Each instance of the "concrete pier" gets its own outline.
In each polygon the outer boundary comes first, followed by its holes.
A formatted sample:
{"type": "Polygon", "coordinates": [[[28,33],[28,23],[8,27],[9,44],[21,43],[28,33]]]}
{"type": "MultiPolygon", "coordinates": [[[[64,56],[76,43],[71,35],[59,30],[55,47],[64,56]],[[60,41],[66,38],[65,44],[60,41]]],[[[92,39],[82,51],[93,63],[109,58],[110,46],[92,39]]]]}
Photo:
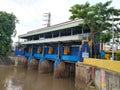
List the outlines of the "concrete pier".
{"type": "Polygon", "coordinates": [[[46,60],[45,60],[41,63],[39,63],[38,71],[41,73],[48,73],[53,72],[54,65],[54,61],[46,60]]]}
{"type": "Polygon", "coordinates": [[[39,60],[34,58],[33,61],[32,59],[28,65],[28,70],[38,70],[39,60]]]}
{"type": "Polygon", "coordinates": [[[65,76],[65,63],[64,62],[60,62],[60,65],[59,63],[54,71],[54,77],[56,78],[65,76]]]}
{"type": "Polygon", "coordinates": [[[57,78],[62,77],[60,78],[65,77],[71,77],[69,76],[74,77],[75,75],[75,63],[65,62],[61,61],[63,62],[60,62],[60,65],[59,63],[57,67],[54,71],[54,77],[57,78]]]}
{"type": "Polygon", "coordinates": [[[75,80],[75,86],[78,90],[81,89],[81,84],[87,85],[89,83],[91,74],[90,75],[91,71],[91,66],[88,66],[82,65],[78,63],[76,65],[75,80]]]}

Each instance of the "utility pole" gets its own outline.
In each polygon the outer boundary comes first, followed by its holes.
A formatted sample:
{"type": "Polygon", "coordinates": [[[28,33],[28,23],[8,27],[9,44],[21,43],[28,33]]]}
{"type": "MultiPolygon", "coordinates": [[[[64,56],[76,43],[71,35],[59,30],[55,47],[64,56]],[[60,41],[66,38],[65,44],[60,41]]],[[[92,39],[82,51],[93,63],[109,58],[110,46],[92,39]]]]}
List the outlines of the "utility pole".
{"type": "Polygon", "coordinates": [[[114,21],[113,12],[112,14],[112,42],[113,40],[112,47],[112,60],[114,60],[114,21]]]}
{"type": "Polygon", "coordinates": [[[44,17],[47,18],[42,21],[46,21],[46,24],[43,25],[46,25],[48,28],[51,24],[51,13],[50,12],[48,13],[44,13],[44,17]]]}

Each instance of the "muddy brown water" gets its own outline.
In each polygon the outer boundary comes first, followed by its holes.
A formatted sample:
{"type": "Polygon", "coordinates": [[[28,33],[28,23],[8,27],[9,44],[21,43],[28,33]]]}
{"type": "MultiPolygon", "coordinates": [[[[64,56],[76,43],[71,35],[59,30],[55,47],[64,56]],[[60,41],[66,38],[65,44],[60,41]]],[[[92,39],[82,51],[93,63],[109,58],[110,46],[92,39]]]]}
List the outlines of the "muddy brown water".
{"type": "MultiPolygon", "coordinates": [[[[20,68],[16,68],[12,66],[1,66],[0,64],[0,90],[76,90],[75,87],[75,79],[74,77],[62,78],[54,78],[53,73],[44,74],[40,74],[37,70],[35,71],[30,71],[26,69],[20,68]]],[[[78,90],[97,90],[95,89],[90,89],[86,87],[86,85],[81,84],[80,87],[82,87],[78,90]]]]}
{"type": "Polygon", "coordinates": [[[25,69],[16,68],[9,66],[10,67],[6,66],[0,66],[0,90],[75,90],[75,86],[74,85],[75,83],[74,78],[64,78],[60,79],[62,78],[56,79],[54,78],[52,73],[46,74],[41,74],[37,72],[39,71],[29,71],[25,69]]]}

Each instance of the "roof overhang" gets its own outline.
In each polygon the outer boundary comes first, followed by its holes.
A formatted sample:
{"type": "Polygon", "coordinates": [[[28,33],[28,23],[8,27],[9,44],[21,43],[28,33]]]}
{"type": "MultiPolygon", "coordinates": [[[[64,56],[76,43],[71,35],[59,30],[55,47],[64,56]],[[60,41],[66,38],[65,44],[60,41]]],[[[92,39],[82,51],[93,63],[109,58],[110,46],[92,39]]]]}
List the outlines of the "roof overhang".
{"type": "Polygon", "coordinates": [[[76,19],[78,20],[74,20],[62,23],[58,24],[52,26],[39,29],[31,31],[25,34],[17,36],[20,38],[24,38],[30,36],[36,35],[49,32],[56,31],[68,28],[74,27],[80,25],[78,24],[83,24],[84,23],[83,19],[76,19]]]}

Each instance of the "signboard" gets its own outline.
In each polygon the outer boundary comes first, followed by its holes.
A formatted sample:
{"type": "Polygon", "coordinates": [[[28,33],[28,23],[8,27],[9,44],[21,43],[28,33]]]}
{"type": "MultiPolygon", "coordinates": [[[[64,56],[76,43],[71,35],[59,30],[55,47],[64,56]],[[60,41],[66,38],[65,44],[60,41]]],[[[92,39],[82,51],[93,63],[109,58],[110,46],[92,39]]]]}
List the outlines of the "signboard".
{"type": "Polygon", "coordinates": [[[83,58],[86,57],[88,58],[89,57],[89,53],[87,52],[82,52],[82,56],[83,58]]]}

